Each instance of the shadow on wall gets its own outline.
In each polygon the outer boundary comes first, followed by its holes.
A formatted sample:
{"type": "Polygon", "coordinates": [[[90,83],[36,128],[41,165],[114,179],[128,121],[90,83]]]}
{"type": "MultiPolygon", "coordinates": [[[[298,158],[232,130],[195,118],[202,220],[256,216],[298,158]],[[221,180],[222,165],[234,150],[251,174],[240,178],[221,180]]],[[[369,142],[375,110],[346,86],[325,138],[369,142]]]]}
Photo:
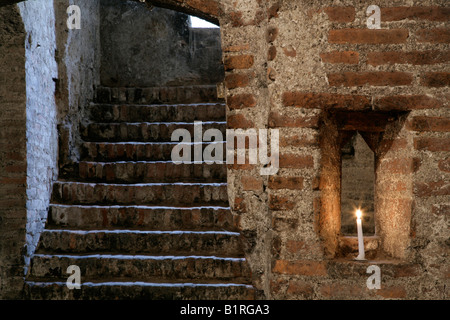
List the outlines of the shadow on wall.
{"type": "Polygon", "coordinates": [[[191,28],[188,15],[174,11],[155,7],[150,11],[145,4],[132,1],[113,0],[101,2],[101,84],[105,86],[118,87],[136,87],[169,86],[208,84],[215,84],[223,80],[224,74],[221,58],[220,28],[191,28]]]}

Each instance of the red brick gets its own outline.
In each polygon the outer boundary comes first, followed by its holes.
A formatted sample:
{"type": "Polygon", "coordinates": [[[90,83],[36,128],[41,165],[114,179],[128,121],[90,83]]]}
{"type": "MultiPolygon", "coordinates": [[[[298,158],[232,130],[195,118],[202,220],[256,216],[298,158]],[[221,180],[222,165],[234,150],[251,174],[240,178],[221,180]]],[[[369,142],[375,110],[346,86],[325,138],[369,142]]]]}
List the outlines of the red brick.
{"type": "Polygon", "coordinates": [[[301,240],[298,241],[294,240],[288,240],[286,243],[286,250],[290,253],[296,253],[300,251],[301,250],[306,248],[306,242],[301,240]]]}
{"type": "Polygon", "coordinates": [[[241,181],[243,188],[244,191],[262,191],[262,180],[251,176],[242,176],[241,179],[241,181]]]}
{"type": "Polygon", "coordinates": [[[408,141],[404,138],[397,138],[395,139],[384,139],[379,143],[377,152],[381,155],[384,155],[386,152],[391,151],[391,152],[395,151],[404,150],[406,149],[408,145],[408,141]]]}
{"type": "Polygon", "coordinates": [[[430,151],[438,152],[441,151],[450,151],[450,139],[448,138],[423,137],[419,137],[421,138],[415,138],[414,141],[414,146],[416,150],[425,151],[423,150],[430,151]]]}
{"type": "Polygon", "coordinates": [[[289,198],[280,196],[270,195],[269,198],[269,207],[270,209],[275,211],[286,210],[291,210],[295,207],[295,203],[289,200],[289,198]]]}
{"type": "Polygon", "coordinates": [[[375,99],[374,104],[374,109],[377,110],[387,111],[394,110],[404,110],[427,109],[431,109],[443,107],[443,103],[439,100],[426,95],[397,95],[395,96],[391,96],[379,98],[375,99]]]}
{"type": "MultiPolygon", "coordinates": [[[[276,232],[276,233],[287,232],[291,232],[295,230],[298,226],[298,218],[275,217],[274,217],[272,220],[272,230],[276,232]]],[[[278,210],[290,210],[293,208],[282,208],[278,210]]],[[[275,211],[279,209],[272,209],[273,210],[275,211]]]]}
{"type": "Polygon", "coordinates": [[[441,160],[439,161],[438,166],[440,170],[444,172],[449,172],[450,174],[450,158],[445,158],[447,159],[441,160]]]}
{"type": "Polygon", "coordinates": [[[421,84],[428,87],[446,87],[450,86],[450,73],[446,72],[428,72],[421,76],[421,84]]]}
{"type": "Polygon", "coordinates": [[[238,213],[245,213],[246,211],[246,205],[243,198],[239,197],[236,197],[234,201],[234,205],[233,210],[237,212],[238,213]]]}
{"type": "Polygon", "coordinates": [[[324,52],[320,54],[320,56],[323,62],[327,63],[338,64],[336,63],[351,64],[358,64],[359,60],[359,54],[358,52],[350,51],[335,51],[331,52],[324,52]]]}
{"type": "Polygon", "coordinates": [[[287,46],[289,47],[284,47],[283,50],[284,54],[289,57],[295,57],[297,56],[297,52],[296,52],[295,48],[291,47],[293,46],[287,46]]]}
{"type": "Polygon", "coordinates": [[[393,278],[410,277],[414,277],[419,275],[420,266],[419,265],[409,264],[401,264],[397,266],[393,266],[393,278]]]}
{"type": "Polygon", "coordinates": [[[320,293],[325,297],[329,298],[334,297],[349,298],[354,297],[361,296],[363,292],[363,290],[362,286],[358,286],[349,284],[345,284],[335,283],[333,284],[328,284],[322,285],[320,289],[320,293]]]}
{"type": "Polygon", "coordinates": [[[269,127],[272,128],[286,127],[297,128],[318,128],[319,116],[317,115],[307,116],[297,115],[295,116],[283,115],[277,112],[271,112],[269,116],[269,127]]]}
{"type": "Polygon", "coordinates": [[[245,129],[250,128],[254,128],[254,123],[250,120],[249,120],[242,114],[235,114],[233,115],[229,115],[227,119],[227,122],[228,128],[241,128],[245,129]]]}
{"type": "Polygon", "coordinates": [[[226,52],[240,52],[249,50],[250,47],[249,44],[242,44],[240,45],[232,45],[224,48],[223,51],[226,52]]]}
{"type": "Polygon", "coordinates": [[[219,8],[219,2],[216,0],[186,0],[184,1],[185,5],[189,6],[197,10],[208,14],[216,17],[218,16],[220,11],[219,8]]]}
{"type": "Polygon", "coordinates": [[[267,70],[267,78],[270,80],[275,81],[276,79],[277,73],[275,69],[271,67],[270,66],[267,70]]]}
{"type": "Polygon", "coordinates": [[[329,33],[328,40],[330,43],[345,44],[389,44],[406,43],[409,33],[407,29],[340,29],[336,30],[330,30],[329,33]]]}
{"type": "Polygon", "coordinates": [[[376,290],[376,294],[385,298],[392,299],[399,299],[406,298],[406,290],[402,287],[383,287],[380,289],[376,290]]]}
{"type": "Polygon", "coordinates": [[[238,164],[236,160],[236,158],[233,164],[227,164],[227,168],[231,170],[252,170],[254,167],[254,165],[248,163],[248,160],[246,160],[246,163],[242,164],[238,164]]]}
{"type": "Polygon", "coordinates": [[[439,132],[450,132],[450,118],[437,117],[415,116],[408,124],[408,128],[415,131],[419,131],[424,132],[424,131],[439,132]]]}
{"type": "Polygon", "coordinates": [[[425,29],[421,30],[416,33],[417,39],[418,42],[437,43],[449,43],[450,41],[450,29],[446,28],[431,28],[429,29],[425,29]]]}
{"type": "Polygon", "coordinates": [[[252,67],[254,63],[254,56],[252,55],[241,55],[237,56],[230,56],[225,58],[224,61],[224,66],[227,71],[235,69],[248,69],[252,67]]]}
{"type": "Polygon", "coordinates": [[[383,172],[394,175],[401,174],[407,174],[412,173],[413,169],[412,166],[412,162],[410,158],[397,158],[393,159],[387,159],[383,161],[380,162],[379,169],[383,172]]]}
{"type": "Polygon", "coordinates": [[[281,4],[277,2],[278,3],[273,4],[270,8],[267,9],[268,17],[269,20],[273,18],[277,18],[278,16],[278,12],[280,8],[281,4]]]}
{"type": "Polygon", "coordinates": [[[298,260],[294,261],[280,260],[276,260],[272,272],[276,273],[285,274],[295,275],[316,276],[327,276],[327,271],[325,263],[320,261],[298,260]]]}
{"type": "Polygon", "coordinates": [[[279,155],[279,164],[280,168],[290,168],[297,169],[308,168],[312,168],[314,165],[314,160],[312,156],[298,155],[286,153],[279,155]]]}
{"type": "Polygon", "coordinates": [[[402,64],[421,65],[434,64],[445,63],[450,61],[450,51],[440,51],[434,50],[432,51],[420,51],[404,52],[400,51],[380,52],[369,52],[367,55],[368,64],[375,66],[386,64],[402,64]]]}
{"type": "Polygon", "coordinates": [[[346,22],[350,22],[354,21],[355,17],[355,8],[353,7],[327,7],[323,9],[326,14],[327,14],[330,21],[335,22],[343,23],[346,22]]]}
{"type": "Polygon", "coordinates": [[[2,177],[1,179],[0,177],[0,182],[2,185],[13,184],[25,184],[27,180],[26,177],[2,177]]]}
{"type": "Polygon", "coordinates": [[[313,287],[309,283],[302,281],[290,281],[287,289],[287,293],[289,294],[296,295],[300,295],[306,297],[307,297],[311,296],[314,292],[313,287]]]}
{"type": "Polygon", "coordinates": [[[292,106],[306,108],[343,108],[349,110],[367,110],[371,109],[371,102],[369,97],[360,95],[348,95],[324,93],[315,93],[293,92],[285,92],[282,98],[284,106],[292,106]]]}
{"type": "Polygon", "coordinates": [[[243,16],[242,12],[239,12],[233,11],[229,13],[228,14],[227,16],[231,23],[231,26],[236,28],[239,27],[245,26],[251,24],[244,22],[244,21],[242,17],[243,16]]]}
{"type": "Polygon", "coordinates": [[[382,21],[398,21],[406,19],[417,20],[442,21],[448,21],[450,13],[450,8],[433,6],[426,6],[420,7],[416,6],[412,7],[393,7],[381,8],[381,13],[382,21]]]}
{"type": "Polygon", "coordinates": [[[441,196],[450,195],[450,181],[444,180],[438,180],[440,181],[422,182],[418,182],[414,184],[414,194],[419,197],[437,196],[441,196]]]}
{"type": "Polygon", "coordinates": [[[270,46],[268,52],[268,59],[269,61],[273,61],[276,57],[277,53],[276,47],[274,46],[270,46]]]}
{"type": "Polygon", "coordinates": [[[270,176],[269,178],[268,187],[272,189],[282,189],[299,190],[303,189],[303,181],[304,181],[303,177],[288,177],[270,176]]]}
{"type": "Polygon", "coordinates": [[[24,164],[19,165],[15,164],[14,165],[10,165],[6,166],[3,168],[5,172],[9,173],[26,172],[27,168],[28,167],[24,164]]]}
{"type": "Polygon", "coordinates": [[[255,107],[256,105],[256,100],[253,94],[237,94],[235,95],[229,96],[227,99],[227,104],[230,109],[238,109],[255,107]]]}
{"type": "Polygon", "coordinates": [[[432,208],[432,213],[437,215],[441,215],[448,216],[450,215],[450,205],[444,204],[434,204],[432,208]]]}
{"type": "Polygon", "coordinates": [[[279,32],[278,28],[274,27],[270,27],[267,31],[266,39],[268,43],[271,43],[275,41],[277,37],[279,32]]]}
{"type": "Polygon", "coordinates": [[[249,84],[250,80],[249,75],[245,74],[241,74],[233,73],[234,74],[229,74],[225,76],[225,84],[228,89],[232,89],[236,88],[245,87],[249,84]]]}
{"type": "Polygon", "coordinates": [[[410,85],[413,79],[412,74],[403,72],[385,72],[382,71],[378,72],[346,72],[340,73],[328,74],[328,81],[330,86],[345,86],[349,87],[354,86],[362,86],[366,85],[375,86],[395,86],[410,85]]]}

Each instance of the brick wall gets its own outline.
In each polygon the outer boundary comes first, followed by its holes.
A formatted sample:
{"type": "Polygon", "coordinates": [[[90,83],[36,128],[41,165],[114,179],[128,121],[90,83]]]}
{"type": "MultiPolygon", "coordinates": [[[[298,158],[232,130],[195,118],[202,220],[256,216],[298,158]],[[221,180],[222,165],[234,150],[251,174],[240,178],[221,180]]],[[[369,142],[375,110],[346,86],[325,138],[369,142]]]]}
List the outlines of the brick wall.
{"type": "MultiPolygon", "coordinates": [[[[220,20],[226,91],[228,128],[267,128],[280,130],[280,169],[275,176],[260,176],[260,164],[228,165],[228,196],[243,236],[246,253],[260,297],[275,299],[355,299],[448,298],[448,221],[450,190],[448,85],[449,8],[446,0],[404,1],[373,1],[381,7],[381,30],[367,29],[366,3],[344,0],[337,7],[333,1],[281,1],[154,0],[158,4],[220,20]],[[347,134],[359,129],[376,156],[375,214],[377,239],[365,239],[373,252],[369,263],[355,263],[351,258],[357,245],[354,240],[340,236],[340,158],[336,156],[347,134]],[[376,263],[381,269],[381,289],[371,290],[366,287],[367,267],[376,263]]],[[[24,196],[10,190],[21,190],[25,187],[24,164],[26,157],[25,122],[24,95],[25,49],[17,45],[25,40],[25,32],[22,28],[13,34],[18,38],[7,37],[14,54],[19,53],[16,67],[6,70],[17,72],[17,99],[6,121],[12,124],[2,128],[2,143],[9,147],[12,134],[23,148],[11,149],[12,153],[1,151],[5,183],[2,187],[2,208],[8,215],[8,223],[18,222],[13,232],[25,235],[24,196]]],[[[64,130],[59,131],[68,143],[75,140],[77,112],[89,96],[89,84],[95,84],[95,52],[86,53],[95,41],[95,8],[90,8],[93,31],[80,34],[70,32],[68,38],[57,38],[57,48],[65,48],[66,40],[84,53],[68,50],[57,62],[67,68],[65,81],[67,109],[57,99],[64,130]],[[85,75],[88,80],[85,89],[76,86],[82,81],[71,81],[72,74],[85,75]],[[76,58],[81,56],[92,57],[89,72],[76,58]],[[93,41],[76,47],[86,38],[93,41]],[[78,92],[85,92],[79,100],[78,92]]],[[[10,267],[20,265],[20,248],[7,233],[2,235],[2,256],[11,253],[10,260],[2,260],[3,273],[18,270],[10,267]]],[[[1,227],[11,229],[3,218],[1,227]]],[[[55,9],[56,17],[64,14],[55,9]]],[[[7,100],[15,97],[8,93],[7,100]]]]}
{"type": "Polygon", "coordinates": [[[248,258],[253,269],[255,285],[269,298],[308,298],[321,299],[344,298],[442,298],[448,295],[444,288],[448,280],[448,262],[446,258],[448,231],[445,227],[449,207],[448,136],[449,8],[445,1],[423,1],[415,6],[405,2],[376,1],[372,3],[381,7],[381,30],[368,29],[366,25],[366,9],[369,4],[342,0],[337,7],[330,1],[299,2],[295,1],[255,1],[222,3],[221,22],[229,128],[276,128],[280,130],[280,169],[276,176],[260,177],[258,166],[246,164],[229,166],[228,175],[230,201],[248,243],[248,258]],[[350,261],[356,245],[354,239],[341,239],[339,209],[340,183],[339,158],[334,157],[344,136],[337,134],[352,130],[368,131],[365,138],[376,151],[376,201],[377,237],[368,241],[367,246],[374,250],[374,263],[381,267],[382,290],[366,289],[365,265],[350,261]],[[397,271],[403,268],[410,271],[403,273],[397,271]]]}
{"type": "Polygon", "coordinates": [[[25,72],[25,31],[19,11],[15,6],[11,6],[0,7],[0,41],[1,45],[0,50],[0,103],[1,107],[0,120],[0,225],[0,298],[14,298],[18,287],[23,287],[23,247],[25,243],[26,225],[26,162],[26,95],[25,72]]]}
{"type": "Polygon", "coordinates": [[[78,147],[80,140],[80,124],[85,122],[86,108],[93,99],[95,87],[100,84],[100,1],[82,0],[75,2],[80,9],[81,15],[81,29],[67,29],[66,22],[68,17],[67,10],[68,6],[75,4],[72,0],[59,0],[54,2],[55,7],[56,37],[57,51],[55,55],[58,66],[58,73],[56,85],[56,100],[58,112],[59,154],[59,162],[60,170],[65,170],[67,164],[69,168],[71,163],[79,158],[78,147]]]}
{"type": "Polygon", "coordinates": [[[74,4],[70,1],[55,1],[55,8],[52,0],[37,2],[29,1],[14,5],[0,7],[2,16],[2,23],[0,55],[2,62],[2,78],[0,99],[2,106],[0,117],[2,123],[0,161],[1,178],[0,259],[0,298],[20,298],[24,276],[28,269],[29,260],[34,251],[41,232],[45,225],[53,181],[57,178],[58,150],[58,138],[61,145],[59,159],[61,167],[77,157],[76,145],[79,138],[78,126],[88,102],[93,97],[94,87],[99,77],[98,41],[98,1],[88,1],[78,4],[83,8],[83,29],[68,31],[66,26],[68,5],[74,4]]]}

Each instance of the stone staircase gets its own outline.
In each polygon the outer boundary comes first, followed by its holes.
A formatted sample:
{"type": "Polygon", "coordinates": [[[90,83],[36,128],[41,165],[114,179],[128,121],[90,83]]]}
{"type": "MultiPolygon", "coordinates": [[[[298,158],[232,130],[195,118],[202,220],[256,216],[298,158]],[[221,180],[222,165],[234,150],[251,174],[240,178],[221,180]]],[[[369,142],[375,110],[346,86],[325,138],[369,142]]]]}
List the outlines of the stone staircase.
{"type": "Polygon", "coordinates": [[[225,132],[226,123],[225,104],[217,99],[215,86],[195,86],[171,88],[98,88],[96,101],[90,106],[90,122],[82,128],[81,160],[60,174],[59,180],[55,182],[46,228],[41,235],[38,247],[32,259],[30,273],[26,279],[25,296],[30,299],[252,299],[255,294],[251,282],[251,275],[244,256],[240,235],[228,204],[226,180],[226,165],[200,163],[175,165],[171,160],[171,151],[176,142],[170,142],[172,131],[178,128],[193,130],[193,120],[203,120],[203,129],[217,128],[225,132]],[[68,277],[67,268],[71,265],[79,266],[81,273],[81,289],[67,289],[66,282],[68,277]]]}

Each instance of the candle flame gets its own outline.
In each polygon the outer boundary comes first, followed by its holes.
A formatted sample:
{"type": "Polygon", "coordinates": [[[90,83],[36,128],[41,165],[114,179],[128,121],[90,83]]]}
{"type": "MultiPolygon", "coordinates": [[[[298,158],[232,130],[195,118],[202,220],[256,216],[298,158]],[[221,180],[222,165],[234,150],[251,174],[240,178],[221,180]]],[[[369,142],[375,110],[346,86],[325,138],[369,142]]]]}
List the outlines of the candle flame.
{"type": "Polygon", "coordinates": [[[361,219],[362,213],[363,212],[359,209],[356,210],[356,215],[358,219],[361,219]]]}

